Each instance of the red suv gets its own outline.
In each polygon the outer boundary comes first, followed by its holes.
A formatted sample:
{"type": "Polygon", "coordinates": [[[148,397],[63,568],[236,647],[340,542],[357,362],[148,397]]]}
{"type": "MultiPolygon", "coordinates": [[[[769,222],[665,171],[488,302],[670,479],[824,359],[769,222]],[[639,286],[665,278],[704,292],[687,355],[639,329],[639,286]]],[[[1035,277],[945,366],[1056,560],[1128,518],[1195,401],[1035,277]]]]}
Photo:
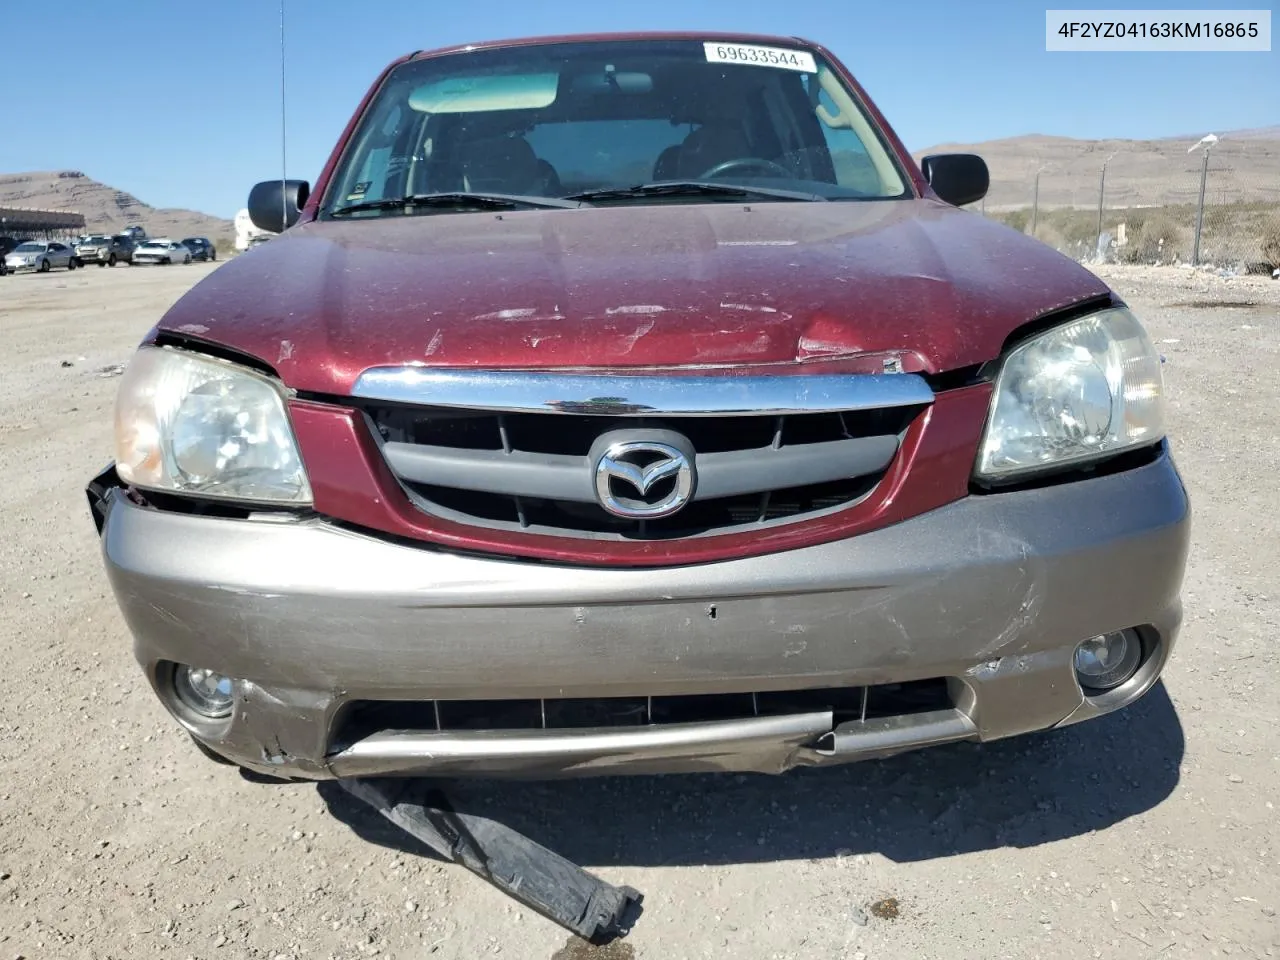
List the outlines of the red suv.
{"type": "Polygon", "coordinates": [[[111,582],[156,695],[207,752],[257,770],[298,777],[435,774],[532,776],[706,770],[785,771],[959,740],[987,740],[1074,723],[1132,703],[1156,682],[1176,638],[1189,527],[1188,501],[1165,439],[1160,358],[1138,320],[1094,274],[1031,239],[959,206],[979,200],[989,184],[984,162],[967,154],[913,160],[845,67],[820,45],[785,37],[668,34],[545,38],[459,47],[403,57],[378,77],[315,183],[266,181],[249,198],[255,225],[282,235],[203,278],[149,333],[121,381],[113,463],[88,488],[111,582]]]}

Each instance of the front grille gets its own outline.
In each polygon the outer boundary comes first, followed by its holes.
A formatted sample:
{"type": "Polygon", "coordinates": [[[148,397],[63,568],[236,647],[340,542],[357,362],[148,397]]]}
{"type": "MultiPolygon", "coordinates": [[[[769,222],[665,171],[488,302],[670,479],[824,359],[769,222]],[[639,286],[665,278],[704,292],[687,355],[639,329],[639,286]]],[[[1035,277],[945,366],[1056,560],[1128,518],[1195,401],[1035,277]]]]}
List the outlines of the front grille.
{"type": "MultiPolygon", "coordinates": [[[[588,538],[658,540],[699,536],[782,523],[848,507],[870,495],[884,475],[908,426],[924,407],[920,405],[782,415],[634,416],[580,415],[568,413],[499,412],[370,401],[358,401],[383,441],[389,465],[418,507],[430,514],[473,525],[588,538]],[[593,498],[591,449],[602,435],[619,429],[637,433],[674,431],[689,442],[702,481],[693,500],[672,516],[631,520],[609,513],[593,498]],[[510,465],[520,466],[520,477],[547,481],[524,486],[494,479],[510,465]],[[747,473],[766,467],[759,486],[742,479],[747,473]],[[718,465],[723,495],[716,495],[709,480],[718,465]],[[451,468],[442,480],[442,464],[451,468]]],[[[641,498],[650,504],[668,496],[675,479],[658,483],[641,498]]]]}
{"type": "Polygon", "coordinates": [[[845,722],[917,714],[954,707],[946,678],[867,686],[679,696],[500,700],[352,701],[343,711],[333,732],[331,750],[341,750],[368,736],[387,731],[442,732],[463,731],[608,728],[733,720],[831,710],[835,726],[845,722]]]}

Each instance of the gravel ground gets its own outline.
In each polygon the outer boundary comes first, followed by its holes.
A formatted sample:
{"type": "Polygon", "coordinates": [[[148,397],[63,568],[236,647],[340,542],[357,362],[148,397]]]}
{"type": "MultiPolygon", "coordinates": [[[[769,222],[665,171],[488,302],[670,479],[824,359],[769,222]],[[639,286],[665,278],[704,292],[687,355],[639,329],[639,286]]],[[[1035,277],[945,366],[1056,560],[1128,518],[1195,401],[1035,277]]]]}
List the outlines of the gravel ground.
{"type": "Polygon", "coordinates": [[[154,700],[131,659],[127,632],[109,593],[82,488],[108,457],[114,369],[170,303],[210,266],[121,269],[0,278],[0,440],[7,480],[0,506],[0,649],[5,667],[0,708],[0,958],[470,958],[492,954],[538,958],[1024,958],[1280,956],[1280,789],[1280,684],[1276,683],[1279,433],[1280,282],[1153,268],[1100,270],[1139,311],[1166,355],[1175,451],[1195,503],[1194,547],[1186,588],[1188,621],[1163,685],[1128,711],[1060,732],[983,746],[961,745],[849,768],[766,777],[694,777],[466,786],[508,821],[608,878],[643,890],[646,910],[631,936],[605,949],[585,948],[459,869],[426,859],[329,785],[260,783],[203,760],[154,700]]]}

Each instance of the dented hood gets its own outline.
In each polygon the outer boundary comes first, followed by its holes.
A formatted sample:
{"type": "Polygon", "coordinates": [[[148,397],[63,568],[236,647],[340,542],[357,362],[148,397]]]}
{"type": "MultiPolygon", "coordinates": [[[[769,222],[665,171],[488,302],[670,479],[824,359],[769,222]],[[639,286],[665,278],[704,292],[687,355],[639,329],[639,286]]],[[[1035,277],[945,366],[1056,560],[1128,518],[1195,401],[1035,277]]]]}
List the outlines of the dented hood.
{"type": "Polygon", "coordinates": [[[1044,246],[992,221],[928,200],[839,203],[682,204],[402,217],[305,223],[224,265],[185,295],[162,320],[158,329],[219,344],[261,358],[296,390],[346,394],[363,369],[390,364],[508,368],[734,367],[899,356],[905,369],[938,372],[991,360],[1014,328],[1049,311],[1110,292],[1092,273],[1044,246]]]}

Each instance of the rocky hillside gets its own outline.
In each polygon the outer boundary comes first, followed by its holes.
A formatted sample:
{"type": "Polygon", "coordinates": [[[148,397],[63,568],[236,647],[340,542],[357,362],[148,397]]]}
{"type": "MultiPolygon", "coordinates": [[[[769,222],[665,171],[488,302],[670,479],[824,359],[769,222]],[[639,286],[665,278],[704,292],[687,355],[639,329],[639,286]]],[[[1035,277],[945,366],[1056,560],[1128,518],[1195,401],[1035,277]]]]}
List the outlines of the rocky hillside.
{"type": "Polygon", "coordinates": [[[185,209],[153,208],[132,195],[98,182],[78,171],[0,174],[0,206],[21,206],[81,212],[85,217],[87,233],[112,233],[129,226],[140,225],[152,236],[206,236],[214,241],[234,238],[234,227],[232,221],[185,209]]]}

